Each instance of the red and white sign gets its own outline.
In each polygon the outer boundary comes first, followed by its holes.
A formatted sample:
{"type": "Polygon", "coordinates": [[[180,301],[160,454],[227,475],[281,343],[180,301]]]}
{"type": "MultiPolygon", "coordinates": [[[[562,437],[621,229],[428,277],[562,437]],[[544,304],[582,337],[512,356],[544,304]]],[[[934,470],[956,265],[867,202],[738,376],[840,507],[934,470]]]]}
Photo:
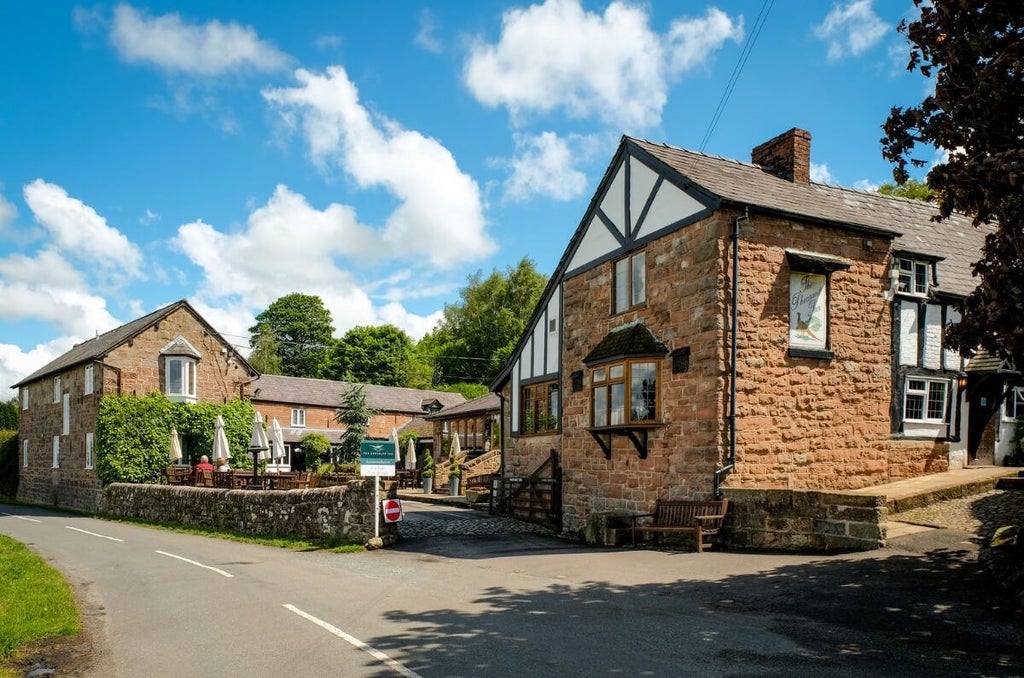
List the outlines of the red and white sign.
{"type": "Polygon", "coordinates": [[[401,503],[401,501],[397,499],[387,499],[382,501],[382,507],[384,519],[386,523],[393,523],[401,521],[403,518],[403,513],[401,503]]]}

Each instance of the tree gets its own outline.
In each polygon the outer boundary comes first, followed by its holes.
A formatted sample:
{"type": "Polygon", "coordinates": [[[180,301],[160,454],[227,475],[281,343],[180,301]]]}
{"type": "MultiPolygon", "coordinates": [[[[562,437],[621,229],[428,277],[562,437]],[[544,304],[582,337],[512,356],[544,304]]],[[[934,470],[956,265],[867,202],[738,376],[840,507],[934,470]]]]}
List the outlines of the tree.
{"type": "Polygon", "coordinates": [[[19,413],[18,399],[15,397],[5,402],[0,402],[0,430],[18,430],[19,413]]]}
{"type": "Polygon", "coordinates": [[[404,331],[393,325],[355,327],[350,330],[334,346],[331,374],[333,379],[388,386],[409,387],[413,342],[404,331]]]}
{"type": "Polygon", "coordinates": [[[903,184],[891,183],[883,183],[878,189],[879,194],[928,202],[935,200],[935,193],[926,183],[913,179],[907,179],[903,184]]]}
{"type": "Polygon", "coordinates": [[[907,69],[934,78],[935,90],[914,107],[893,107],[883,127],[883,156],[895,164],[894,179],[902,185],[908,178],[907,166],[922,167],[928,160],[913,156],[918,145],[934,147],[948,153],[948,161],[929,170],[926,184],[938,194],[938,221],[957,211],[970,216],[975,224],[995,223],[973,268],[980,285],[964,300],[961,322],[950,329],[948,345],[967,354],[981,348],[1001,358],[1014,358],[1018,366],[1024,364],[1024,143],[1024,4],[1002,0],[913,0],[921,14],[915,21],[902,21],[899,28],[912,45],[907,69]]]}
{"type": "Polygon", "coordinates": [[[421,342],[432,348],[435,364],[435,385],[463,382],[489,383],[498,373],[520,337],[530,316],[544,289],[547,278],[538,272],[532,260],[524,257],[515,268],[508,267],[504,274],[495,271],[485,279],[479,271],[469,277],[467,286],[460,291],[461,303],[446,304],[440,325],[421,342]]]}
{"type": "Polygon", "coordinates": [[[378,412],[367,406],[364,391],[364,385],[353,385],[342,394],[342,404],[335,412],[335,421],[347,427],[342,437],[339,462],[344,463],[358,460],[360,455],[360,444],[366,436],[371,418],[378,412]]]}
{"type": "Polygon", "coordinates": [[[282,373],[282,364],[280,353],[281,346],[269,325],[257,325],[256,333],[250,341],[253,349],[249,356],[248,361],[253,368],[261,374],[277,375],[282,373]]]}
{"type": "Polygon", "coordinates": [[[319,378],[325,375],[328,369],[330,352],[333,345],[334,328],[331,315],[318,296],[294,293],[279,298],[256,317],[256,324],[249,328],[252,338],[249,345],[255,348],[262,332],[269,331],[279,345],[277,352],[282,373],[289,376],[319,378]]]}
{"type": "Polygon", "coordinates": [[[295,465],[302,467],[295,470],[307,470],[316,472],[321,461],[325,461],[331,449],[331,444],[329,439],[324,435],[320,433],[309,433],[300,440],[300,449],[302,453],[302,461],[295,465]]]}

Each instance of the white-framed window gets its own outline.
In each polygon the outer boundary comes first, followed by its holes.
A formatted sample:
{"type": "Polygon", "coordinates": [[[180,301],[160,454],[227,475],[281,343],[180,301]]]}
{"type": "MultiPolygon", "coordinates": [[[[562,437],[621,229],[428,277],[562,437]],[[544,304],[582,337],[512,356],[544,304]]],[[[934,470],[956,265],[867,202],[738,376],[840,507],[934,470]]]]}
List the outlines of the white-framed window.
{"type": "Polygon", "coordinates": [[[947,395],[949,382],[945,380],[940,380],[917,377],[907,377],[904,399],[904,420],[934,423],[944,423],[947,419],[947,395]]]}
{"type": "Polygon", "coordinates": [[[59,468],[60,464],[60,436],[53,436],[53,440],[52,465],[53,468],[59,468]]]}
{"type": "Polygon", "coordinates": [[[1004,419],[1012,421],[1024,416],[1024,387],[1014,387],[1007,395],[1004,404],[1004,419]]]}
{"type": "Polygon", "coordinates": [[[53,403],[57,403],[61,402],[62,389],[61,386],[61,378],[57,375],[53,380],[53,403]]]}
{"type": "Polygon", "coordinates": [[[85,366],[84,375],[83,395],[88,395],[93,393],[94,385],[94,375],[95,377],[94,365],[90,365],[85,366]]]}
{"type": "Polygon", "coordinates": [[[22,410],[28,410],[29,406],[29,389],[26,387],[22,387],[21,394],[22,410]]]}
{"type": "Polygon", "coordinates": [[[196,382],[196,362],[194,358],[183,356],[174,356],[165,358],[165,394],[172,400],[182,402],[193,402],[197,399],[196,382]]]}
{"type": "Polygon", "coordinates": [[[291,410],[291,427],[306,427],[306,410],[303,408],[296,408],[291,410]]]}
{"type": "Polygon", "coordinates": [[[23,446],[22,449],[23,453],[23,457],[22,464],[23,468],[28,468],[29,464],[29,442],[26,438],[23,442],[23,446]]]}
{"type": "Polygon", "coordinates": [[[94,432],[87,432],[85,439],[85,469],[92,469],[94,464],[94,432]]]}
{"type": "Polygon", "coordinates": [[[898,272],[897,290],[902,293],[918,296],[926,296],[928,292],[930,264],[924,261],[902,258],[898,258],[895,265],[898,272]]]}
{"type": "Polygon", "coordinates": [[[646,302],[646,254],[642,251],[614,262],[614,313],[620,313],[646,302]]]}
{"type": "Polygon", "coordinates": [[[69,435],[70,431],[70,394],[64,393],[62,399],[62,435],[69,435]]]}

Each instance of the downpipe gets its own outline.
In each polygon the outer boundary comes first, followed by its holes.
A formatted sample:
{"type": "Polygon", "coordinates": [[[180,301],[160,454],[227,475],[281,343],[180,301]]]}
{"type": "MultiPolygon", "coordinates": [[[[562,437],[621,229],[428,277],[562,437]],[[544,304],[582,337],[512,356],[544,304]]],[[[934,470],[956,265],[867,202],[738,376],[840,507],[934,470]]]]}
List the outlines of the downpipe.
{"type": "Polygon", "coordinates": [[[724,466],[715,470],[713,477],[713,495],[716,500],[721,500],[723,495],[721,488],[722,476],[734,468],[736,459],[736,419],[738,332],[739,265],[740,223],[749,219],[749,208],[745,208],[743,214],[735,218],[731,235],[733,251],[732,263],[731,318],[730,379],[729,412],[728,416],[729,432],[729,448],[728,457],[724,466]]]}

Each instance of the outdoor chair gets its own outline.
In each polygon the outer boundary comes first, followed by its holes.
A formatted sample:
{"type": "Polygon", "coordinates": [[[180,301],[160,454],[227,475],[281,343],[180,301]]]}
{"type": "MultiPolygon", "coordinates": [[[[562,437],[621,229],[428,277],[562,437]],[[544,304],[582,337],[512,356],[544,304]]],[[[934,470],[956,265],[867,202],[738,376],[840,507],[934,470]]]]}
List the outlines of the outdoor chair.
{"type": "Polygon", "coordinates": [[[209,470],[196,471],[195,487],[213,487],[213,471],[209,470]]]}

